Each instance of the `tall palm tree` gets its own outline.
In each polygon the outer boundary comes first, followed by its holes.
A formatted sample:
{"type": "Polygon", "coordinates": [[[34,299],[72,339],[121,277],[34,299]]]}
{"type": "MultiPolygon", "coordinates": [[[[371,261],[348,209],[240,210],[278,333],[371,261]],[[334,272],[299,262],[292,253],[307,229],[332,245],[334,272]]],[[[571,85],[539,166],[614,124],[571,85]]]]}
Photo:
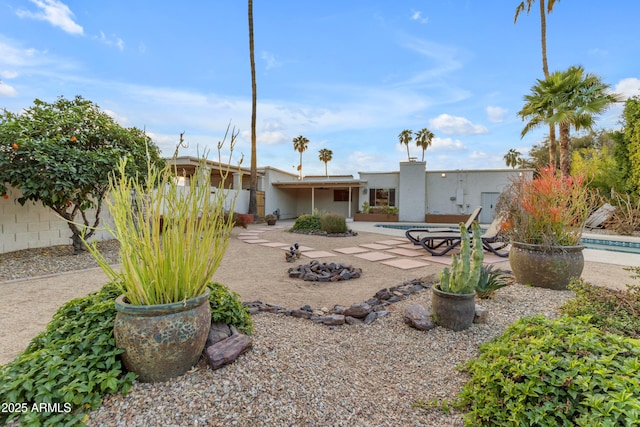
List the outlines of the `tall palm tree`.
{"type": "Polygon", "coordinates": [[[520,152],[514,149],[510,149],[505,155],[504,158],[507,167],[511,167],[515,169],[515,167],[519,165],[522,161],[520,152]]]}
{"type": "Polygon", "coordinates": [[[253,0],[248,0],[249,43],[250,57],[252,92],[252,105],[251,128],[251,148],[250,171],[250,178],[249,201],[248,213],[257,216],[257,164],[256,120],[257,100],[256,77],[254,50],[253,6],[253,0]]]}
{"type": "Polygon", "coordinates": [[[332,150],[326,149],[325,150],[324,148],[319,150],[319,159],[323,162],[325,163],[325,176],[328,177],[328,170],[327,166],[328,162],[332,160],[332,154],[333,156],[332,150]]]}
{"type": "Polygon", "coordinates": [[[300,162],[298,168],[298,169],[300,173],[300,179],[302,179],[302,154],[308,147],[309,140],[303,136],[301,134],[300,136],[293,138],[293,141],[294,149],[300,153],[300,162]]]}
{"type": "Polygon", "coordinates": [[[406,145],[407,151],[408,159],[410,162],[409,144],[412,140],[413,138],[413,134],[411,130],[404,129],[398,136],[400,143],[406,145]]]}
{"type": "MultiPolygon", "coordinates": [[[[547,57],[546,34],[546,14],[551,13],[555,4],[556,0],[547,0],[547,4],[545,8],[545,0],[538,0],[540,16],[541,26],[542,69],[545,79],[549,77],[549,73],[547,57]]],[[[550,165],[554,170],[556,166],[556,138],[555,125],[549,123],[549,153],[550,165]]],[[[516,24],[519,14],[526,9],[528,15],[535,0],[525,0],[518,5],[515,12],[514,21],[516,24]]]]}
{"type": "Polygon", "coordinates": [[[422,148],[422,161],[424,161],[424,155],[427,148],[431,146],[434,135],[429,129],[424,128],[419,131],[415,133],[415,137],[416,145],[422,148]]]}
{"type": "Polygon", "coordinates": [[[571,168],[570,137],[570,128],[573,127],[577,131],[584,129],[590,130],[595,122],[595,117],[603,112],[612,104],[620,100],[620,96],[610,92],[610,85],[603,83],[599,77],[590,73],[586,73],[582,66],[572,66],[566,71],[559,74],[561,92],[554,107],[555,115],[551,117],[551,122],[559,125],[559,134],[561,171],[564,176],[569,176],[571,168]]]}
{"type": "Polygon", "coordinates": [[[531,94],[525,96],[525,104],[518,114],[524,120],[528,120],[520,135],[523,136],[532,129],[544,123],[548,124],[559,125],[560,169],[563,176],[569,176],[571,167],[570,160],[570,129],[572,125],[576,130],[585,129],[591,129],[595,120],[595,116],[603,112],[613,103],[618,101],[619,96],[608,92],[610,86],[604,83],[594,74],[585,74],[583,67],[572,66],[566,71],[553,73],[545,80],[538,79],[536,84],[531,89],[531,94]]]}

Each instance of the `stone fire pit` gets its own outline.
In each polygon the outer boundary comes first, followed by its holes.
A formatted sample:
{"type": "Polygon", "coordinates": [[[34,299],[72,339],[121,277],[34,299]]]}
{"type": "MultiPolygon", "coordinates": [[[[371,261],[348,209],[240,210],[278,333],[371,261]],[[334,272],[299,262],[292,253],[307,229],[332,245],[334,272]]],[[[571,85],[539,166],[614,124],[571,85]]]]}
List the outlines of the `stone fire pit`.
{"type": "Polygon", "coordinates": [[[321,263],[316,260],[312,260],[309,264],[299,265],[296,267],[289,268],[288,272],[290,278],[299,278],[306,281],[331,282],[354,279],[359,278],[362,273],[362,269],[339,263],[321,263]]]}

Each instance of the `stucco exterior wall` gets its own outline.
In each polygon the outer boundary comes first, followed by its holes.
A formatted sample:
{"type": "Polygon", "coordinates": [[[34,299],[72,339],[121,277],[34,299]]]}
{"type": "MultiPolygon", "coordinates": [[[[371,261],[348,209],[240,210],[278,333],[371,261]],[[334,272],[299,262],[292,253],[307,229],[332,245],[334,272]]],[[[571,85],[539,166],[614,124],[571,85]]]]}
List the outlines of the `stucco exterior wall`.
{"type": "Polygon", "coordinates": [[[396,193],[395,206],[398,206],[399,200],[400,172],[398,170],[393,172],[359,172],[360,179],[367,182],[366,187],[361,188],[358,195],[358,209],[362,208],[364,202],[369,202],[369,193],[370,189],[383,188],[396,188],[396,193]]]}
{"type": "Polygon", "coordinates": [[[525,173],[530,176],[533,171],[527,170],[500,169],[502,170],[440,171],[427,171],[427,213],[434,214],[469,214],[478,206],[483,206],[483,213],[484,222],[489,222],[493,219],[490,213],[496,206],[484,206],[482,198],[483,193],[491,193],[498,194],[510,183],[512,178],[517,178],[519,173],[525,173]]]}
{"type": "Polygon", "coordinates": [[[273,213],[274,211],[279,210],[281,219],[291,219],[297,217],[298,207],[297,193],[292,190],[281,190],[271,185],[275,182],[288,181],[295,178],[294,175],[272,168],[265,168],[263,182],[265,186],[259,190],[265,191],[265,214],[273,213]]]}
{"type": "Polygon", "coordinates": [[[426,173],[425,175],[426,162],[420,162],[415,161],[411,162],[401,162],[400,165],[399,208],[398,217],[399,221],[413,221],[424,222],[425,218],[426,196],[426,173]]]}

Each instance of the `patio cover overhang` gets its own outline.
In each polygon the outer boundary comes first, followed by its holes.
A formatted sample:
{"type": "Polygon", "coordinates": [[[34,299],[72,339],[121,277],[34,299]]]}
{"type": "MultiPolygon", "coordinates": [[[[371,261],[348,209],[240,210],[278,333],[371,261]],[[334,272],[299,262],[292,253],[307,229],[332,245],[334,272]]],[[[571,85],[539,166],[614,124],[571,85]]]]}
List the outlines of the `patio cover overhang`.
{"type": "MultiPolygon", "coordinates": [[[[352,197],[352,189],[355,188],[357,189],[361,187],[366,186],[367,182],[358,179],[348,178],[342,179],[338,178],[334,179],[330,177],[323,179],[308,179],[289,181],[272,182],[272,186],[273,186],[279,189],[311,189],[311,195],[312,211],[315,210],[315,189],[348,189],[349,193],[349,200],[351,201],[352,197]]],[[[348,205],[348,216],[352,217],[351,208],[351,202],[348,205]]]]}

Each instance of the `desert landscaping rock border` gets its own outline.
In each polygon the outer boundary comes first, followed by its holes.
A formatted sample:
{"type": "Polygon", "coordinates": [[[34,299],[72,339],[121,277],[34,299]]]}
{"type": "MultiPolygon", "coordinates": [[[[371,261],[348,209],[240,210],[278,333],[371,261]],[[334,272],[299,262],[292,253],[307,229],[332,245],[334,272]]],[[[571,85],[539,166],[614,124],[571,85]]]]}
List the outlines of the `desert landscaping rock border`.
{"type": "Polygon", "coordinates": [[[298,309],[293,309],[277,305],[256,301],[243,303],[248,309],[250,314],[254,315],[262,312],[278,314],[310,320],[318,324],[323,324],[328,326],[349,325],[361,323],[369,324],[380,318],[389,315],[387,308],[391,304],[401,301],[411,295],[431,288],[432,285],[438,281],[436,274],[424,277],[408,280],[397,286],[381,289],[371,298],[366,301],[346,307],[336,304],[331,310],[325,307],[313,310],[308,304],[298,309]]]}

